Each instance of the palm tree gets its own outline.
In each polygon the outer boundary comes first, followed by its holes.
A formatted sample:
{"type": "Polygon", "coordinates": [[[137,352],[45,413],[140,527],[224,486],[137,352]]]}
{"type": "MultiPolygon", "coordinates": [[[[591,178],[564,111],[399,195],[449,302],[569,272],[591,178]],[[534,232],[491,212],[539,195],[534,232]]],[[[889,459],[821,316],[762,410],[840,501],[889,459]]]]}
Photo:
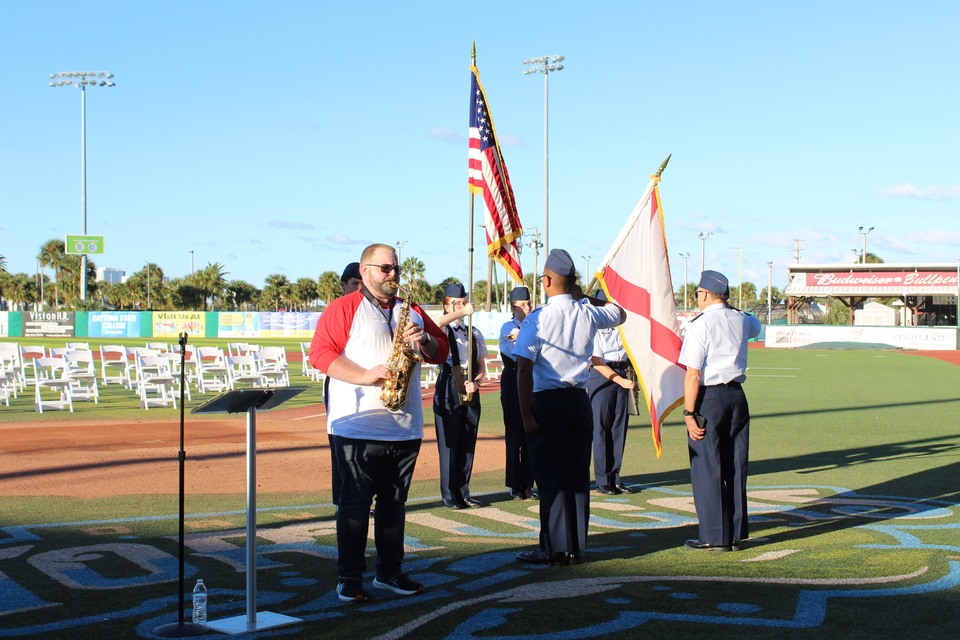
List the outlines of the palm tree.
{"type": "Polygon", "coordinates": [[[340,284],[339,275],[333,271],[325,271],[320,276],[318,280],[318,297],[325,305],[342,294],[342,289],[340,284]]]}
{"type": "Polygon", "coordinates": [[[247,310],[248,306],[255,298],[258,293],[257,289],[253,285],[242,280],[231,280],[226,287],[226,294],[236,309],[240,309],[247,310]]]}
{"type": "Polygon", "coordinates": [[[52,267],[54,271],[54,309],[59,311],[59,290],[60,272],[65,255],[65,245],[63,241],[58,239],[51,239],[46,242],[40,247],[40,251],[37,257],[40,263],[41,267],[52,267]]]}
{"type": "Polygon", "coordinates": [[[271,274],[266,277],[265,282],[266,286],[262,293],[262,297],[270,301],[271,306],[275,306],[275,310],[279,311],[283,302],[288,299],[290,291],[290,281],[284,274],[271,274]]]}
{"type": "Polygon", "coordinates": [[[310,278],[300,278],[291,286],[291,300],[300,311],[304,311],[310,305],[315,302],[318,296],[318,289],[317,282],[310,278]]]}
{"type": "Polygon", "coordinates": [[[204,268],[197,272],[192,276],[193,284],[200,289],[203,294],[203,299],[204,311],[207,311],[207,302],[208,298],[214,307],[223,300],[227,282],[225,277],[228,273],[220,262],[210,263],[204,268]]]}
{"type": "Polygon", "coordinates": [[[4,256],[0,254],[0,272],[4,272],[3,273],[7,272],[6,265],[6,260],[4,256]]]}

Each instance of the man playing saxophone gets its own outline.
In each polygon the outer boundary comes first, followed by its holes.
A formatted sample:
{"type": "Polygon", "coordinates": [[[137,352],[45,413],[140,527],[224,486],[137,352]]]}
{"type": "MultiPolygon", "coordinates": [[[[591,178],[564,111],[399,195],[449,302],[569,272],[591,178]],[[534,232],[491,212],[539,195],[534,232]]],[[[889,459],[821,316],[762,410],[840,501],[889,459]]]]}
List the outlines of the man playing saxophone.
{"type": "Polygon", "coordinates": [[[406,304],[398,296],[400,269],[394,248],[385,244],[372,244],[363,251],[360,262],[361,289],[331,301],[318,322],[309,355],[311,364],[326,373],[330,389],[330,412],[327,417],[342,485],[337,513],[338,575],[337,595],[342,601],[361,602],[368,599],[363,586],[370,508],[376,497],[374,524],[377,555],[373,586],[403,595],[422,593],[424,587],[402,572],[405,505],[423,434],[423,412],[419,381],[419,360],[407,358],[406,349],[413,349],[426,363],[439,364],[446,360],[449,348],[446,336],[417,304],[406,304]],[[402,377],[407,388],[399,389],[397,370],[408,366],[402,377]],[[390,390],[387,403],[381,393],[386,382],[390,390]],[[406,326],[397,326],[402,315],[408,315],[406,326]],[[399,351],[404,363],[396,363],[399,351]],[[400,407],[390,410],[388,404],[400,407]]]}

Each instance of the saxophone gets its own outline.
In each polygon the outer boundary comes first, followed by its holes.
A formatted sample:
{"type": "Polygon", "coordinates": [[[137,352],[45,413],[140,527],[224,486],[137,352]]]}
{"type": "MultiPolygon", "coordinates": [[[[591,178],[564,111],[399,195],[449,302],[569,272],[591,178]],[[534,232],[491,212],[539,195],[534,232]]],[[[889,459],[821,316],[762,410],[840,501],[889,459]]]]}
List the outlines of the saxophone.
{"type": "Polygon", "coordinates": [[[413,373],[417,365],[423,361],[422,356],[413,349],[403,338],[403,332],[409,321],[410,305],[409,298],[405,298],[402,302],[395,332],[391,355],[388,364],[389,370],[388,377],[384,380],[381,391],[381,400],[387,409],[391,411],[399,411],[405,404],[413,373]]]}

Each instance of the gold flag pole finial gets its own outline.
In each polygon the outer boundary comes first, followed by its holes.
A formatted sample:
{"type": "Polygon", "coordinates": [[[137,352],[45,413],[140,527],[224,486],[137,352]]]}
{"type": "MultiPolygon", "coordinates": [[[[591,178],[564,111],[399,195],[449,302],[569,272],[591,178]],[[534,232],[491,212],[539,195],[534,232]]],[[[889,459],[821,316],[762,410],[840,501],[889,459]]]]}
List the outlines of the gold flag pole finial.
{"type": "Polygon", "coordinates": [[[476,48],[475,39],[472,44],[471,64],[472,66],[476,66],[476,48]]]}
{"type": "Polygon", "coordinates": [[[670,153],[660,166],[656,173],[650,177],[658,182],[659,182],[661,175],[667,166],[672,156],[670,153]]]}

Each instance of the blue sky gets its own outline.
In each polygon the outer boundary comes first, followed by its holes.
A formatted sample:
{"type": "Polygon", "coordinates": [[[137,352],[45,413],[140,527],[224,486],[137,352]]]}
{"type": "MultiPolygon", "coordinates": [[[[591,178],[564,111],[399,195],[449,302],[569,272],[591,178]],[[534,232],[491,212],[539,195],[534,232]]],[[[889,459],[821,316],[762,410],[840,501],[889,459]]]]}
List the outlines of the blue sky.
{"type": "MultiPolygon", "coordinates": [[[[700,271],[701,231],[714,234],[705,242],[705,265],[739,280],[741,247],[743,278],[763,287],[772,261],[775,286],[783,287],[798,239],[803,263],[850,263],[864,241],[857,227],[873,227],[866,249],[893,263],[955,263],[960,255],[958,147],[960,125],[957,74],[960,4],[948,1],[668,2],[362,2],[148,0],[64,2],[0,0],[0,54],[6,62],[0,93],[0,248],[10,271],[34,273],[38,248],[46,239],[80,232],[80,90],[47,86],[51,71],[112,70],[118,86],[87,91],[88,233],[106,236],[106,252],[96,263],[133,272],[150,260],[177,277],[213,262],[259,287],[272,272],[295,279],[343,269],[369,243],[407,241],[402,252],[425,262],[428,281],[468,277],[467,132],[470,48],[477,43],[478,63],[526,231],[543,226],[543,75],[524,76],[523,58],[563,54],[565,70],[549,76],[550,246],[568,249],[582,270],[601,261],[662,159],[674,155],[660,185],[675,287],[684,279],[684,251],[690,280],[700,271]]],[[[486,278],[482,231],[478,228],[474,279],[486,278]]],[[[522,254],[524,270],[534,269],[531,249],[522,254]]]]}

